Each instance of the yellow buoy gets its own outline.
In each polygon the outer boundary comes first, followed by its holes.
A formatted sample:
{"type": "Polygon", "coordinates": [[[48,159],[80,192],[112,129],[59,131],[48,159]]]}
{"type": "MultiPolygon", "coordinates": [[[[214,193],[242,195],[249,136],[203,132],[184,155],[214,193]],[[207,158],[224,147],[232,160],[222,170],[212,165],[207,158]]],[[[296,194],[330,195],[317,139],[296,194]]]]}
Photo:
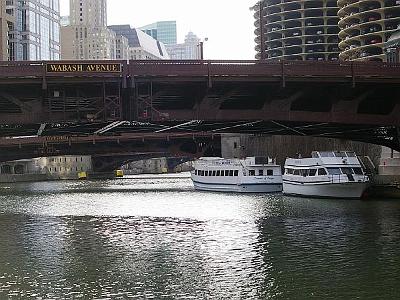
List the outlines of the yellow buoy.
{"type": "Polygon", "coordinates": [[[123,177],[124,176],[123,171],[124,170],[116,170],[115,172],[115,176],[119,178],[123,177]]]}
{"type": "Polygon", "coordinates": [[[78,174],[78,178],[81,180],[83,180],[87,179],[87,173],[85,172],[79,172],[78,174]]]}

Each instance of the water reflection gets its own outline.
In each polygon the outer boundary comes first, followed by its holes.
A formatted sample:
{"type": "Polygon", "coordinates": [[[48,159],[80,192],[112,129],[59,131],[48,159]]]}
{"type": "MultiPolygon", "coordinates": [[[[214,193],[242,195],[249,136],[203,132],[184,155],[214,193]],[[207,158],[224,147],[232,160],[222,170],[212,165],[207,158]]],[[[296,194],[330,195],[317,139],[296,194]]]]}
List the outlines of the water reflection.
{"type": "Polygon", "coordinates": [[[398,297],[400,224],[399,218],[400,206],[398,202],[373,202],[295,199],[276,195],[245,195],[201,193],[193,191],[189,180],[180,178],[158,179],[151,178],[114,181],[41,183],[26,185],[11,185],[0,190],[0,298],[68,298],[73,299],[114,298],[223,299],[322,299],[353,298],[372,299],[377,298],[394,299],[398,297]]]}

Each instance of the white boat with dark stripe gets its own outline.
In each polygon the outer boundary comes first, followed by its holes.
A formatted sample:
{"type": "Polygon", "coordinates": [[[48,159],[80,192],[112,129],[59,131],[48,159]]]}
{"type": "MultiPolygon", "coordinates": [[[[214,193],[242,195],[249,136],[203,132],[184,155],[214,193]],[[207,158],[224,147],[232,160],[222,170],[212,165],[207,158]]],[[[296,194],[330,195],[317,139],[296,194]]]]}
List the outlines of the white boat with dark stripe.
{"type": "Polygon", "coordinates": [[[369,178],[365,173],[359,160],[354,152],[344,151],[314,151],[311,158],[300,158],[298,159],[288,158],[285,163],[285,171],[283,177],[283,192],[286,194],[302,196],[333,198],[361,198],[365,191],[369,185],[369,178]]]}
{"type": "Polygon", "coordinates": [[[194,164],[194,169],[191,173],[191,178],[193,182],[195,189],[207,191],[228,192],[259,193],[270,193],[282,191],[282,176],[281,167],[275,163],[272,159],[265,157],[249,157],[244,159],[203,158],[197,160],[194,164]]]}

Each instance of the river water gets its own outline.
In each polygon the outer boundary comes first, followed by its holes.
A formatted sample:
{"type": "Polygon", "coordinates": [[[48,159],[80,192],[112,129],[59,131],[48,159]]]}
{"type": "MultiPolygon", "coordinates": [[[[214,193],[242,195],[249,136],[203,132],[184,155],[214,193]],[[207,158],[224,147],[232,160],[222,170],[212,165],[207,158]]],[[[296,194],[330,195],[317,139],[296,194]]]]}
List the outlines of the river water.
{"type": "Polygon", "coordinates": [[[264,194],[251,195],[211,193],[194,191],[189,178],[151,176],[110,181],[50,182],[0,185],[0,299],[276,299],[400,299],[400,201],[363,201],[306,199],[264,194]]]}

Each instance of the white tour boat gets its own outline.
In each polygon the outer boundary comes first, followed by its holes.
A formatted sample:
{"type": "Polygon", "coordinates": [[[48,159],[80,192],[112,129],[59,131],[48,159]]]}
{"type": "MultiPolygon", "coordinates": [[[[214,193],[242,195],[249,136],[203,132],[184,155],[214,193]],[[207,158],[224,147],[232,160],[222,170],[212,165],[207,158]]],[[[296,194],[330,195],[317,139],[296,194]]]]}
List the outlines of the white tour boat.
{"type": "Polygon", "coordinates": [[[194,170],[190,173],[195,189],[207,191],[232,192],[263,193],[282,192],[282,174],[281,167],[275,163],[272,159],[264,157],[250,157],[243,159],[204,158],[197,160],[194,164],[194,170]]]}
{"type": "Polygon", "coordinates": [[[316,151],[312,153],[312,158],[296,159],[288,158],[285,163],[285,171],[283,177],[283,192],[287,194],[303,196],[337,198],[361,198],[363,194],[369,185],[369,179],[366,175],[358,158],[354,152],[338,151],[316,151]]]}

